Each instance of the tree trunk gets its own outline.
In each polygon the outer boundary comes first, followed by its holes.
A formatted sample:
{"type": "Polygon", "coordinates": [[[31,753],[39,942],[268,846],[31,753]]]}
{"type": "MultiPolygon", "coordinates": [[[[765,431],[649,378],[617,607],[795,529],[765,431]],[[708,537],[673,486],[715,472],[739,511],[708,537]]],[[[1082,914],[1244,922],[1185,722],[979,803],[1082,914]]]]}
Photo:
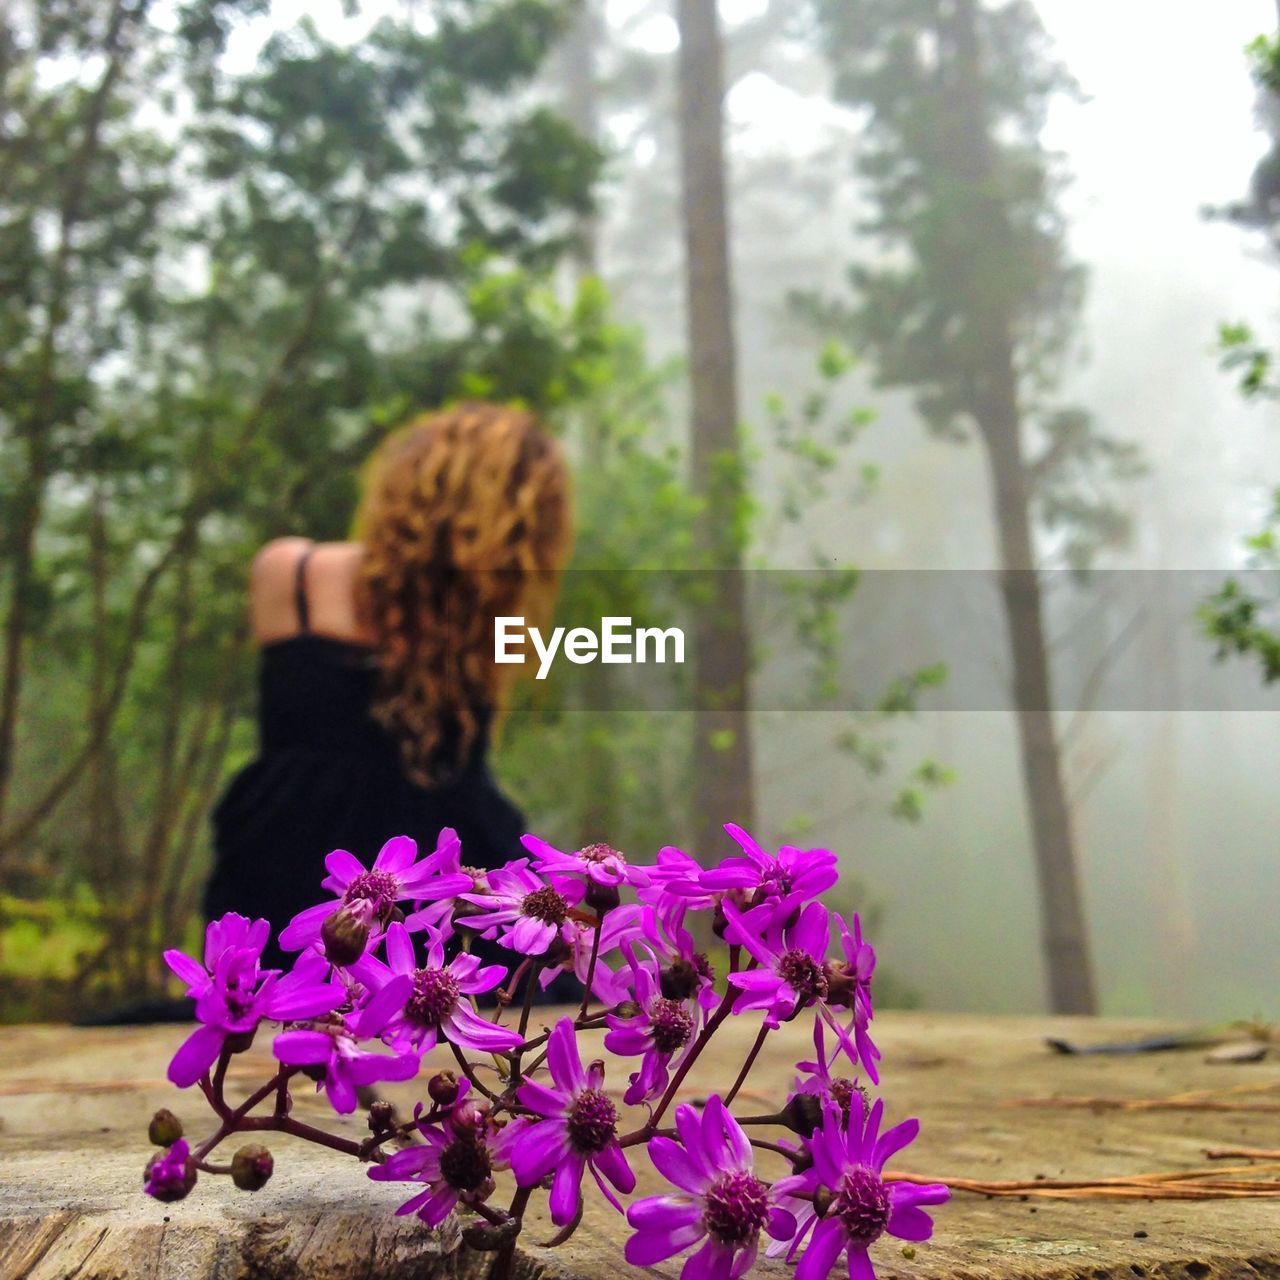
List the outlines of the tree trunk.
{"type": "MultiPolygon", "coordinates": [[[[597,75],[598,51],[607,35],[599,7],[603,0],[584,0],[560,49],[565,116],[580,134],[594,144],[599,144],[600,135],[597,75]]],[[[573,253],[573,262],[579,277],[599,275],[599,238],[597,216],[593,212],[577,219],[578,242],[573,253]]]]}
{"type": "Polygon", "coordinates": [[[1040,899],[1042,946],[1046,964],[1051,1008],[1054,1013],[1096,1014],[1098,1010],[1075,852],[1072,817],[1066,797],[1060,748],[1054,724],[1054,704],[1041,587],[1036,571],[1030,512],[1031,494],[1023,450],[1011,344],[1002,341],[1007,362],[1002,369],[993,369],[992,389],[979,420],[989,461],[996,509],[1003,603],[1013,669],[1013,689],[1024,785],[1028,804],[1040,899]]]}
{"type": "MultiPolygon", "coordinates": [[[[595,662],[582,670],[581,699],[575,714],[584,728],[585,752],[577,807],[575,836],[584,844],[595,842],[619,843],[623,814],[616,742],[612,727],[618,714],[614,707],[615,681],[612,668],[595,662]]],[[[584,0],[560,51],[565,116],[584,138],[599,144],[599,110],[597,84],[597,54],[605,35],[598,0],[584,0]]],[[[577,242],[571,259],[577,283],[600,274],[598,222],[594,212],[577,219],[577,242]]],[[[607,463],[607,424],[590,408],[582,417],[582,462],[591,473],[598,475],[607,463]]]]}
{"type": "Polygon", "coordinates": [[[741,538],[744,477],[738,430],[736,362],[726,200],[721,49],[715,0],[676,0],[680,43],[678,63],[679,126],[692,420],[692,474],[695,489],[707,502],[699,530],[699,545],[712,579],[710,596],[699,609],[694,628],[693,658],[696,729],[692,764],[694,849],[702,860],[710,859],[723,842],[722,824],[731,820],[748,827],[754,822],[749,686],[749,648],[741,538]]]}
{"type": "Polygon", "coordinates": [[[3,657],[0,661],[0,822],[4,815],[11,786],[18,727],[31,597],[35,584],[36,545],[53,464],[50,436],[58,417],[57,381],[60,337],[67,323],[75,232],[83,215],[90,172],[100,150],[103,125],[108,115],[109,101],[124,66],[123,38],[127,22],[141,22],[147,6],[144,2],[130,11],[121,0],[115,0],[109,14],[100,51],[105,63],[100,80],[85,102],[83,116],[76,123],[82,136],[59,203],[57,245],[52,258],[38,362],[34,411],[17,424],[16,434],[25,448],[25,467],[15,499],[14,539],[9,554],[11,577],[8,612],[3,629],[3,657]]]}
{"type": "MultiPolygon", "coordinates": [[[[976,365],[970,370],[972,407],[986,449],[992,481],[1000,561],[1002,597],[1013,668],[1013,690],[1024,786],[1028,807],[1039,892],[1042,942],[1052,1012],[1096,1014],[1097,1003],[1081,896],[1072,823],[1055,723],[1050,665],[1032,531],[1033,482],[1024,455],[1016,353],[1007,301],[976,261],[956,263],[957,272],[969,271],[965,321],[975,338],[976,365]]],[[[975,0],[957,0],[937,9],[940,43],[955,66],[950,96],[948,153],[967,192],[964,208],[997,242],[1006,235],[1007,215],[993,174],[995,169],[975,0]]]]}

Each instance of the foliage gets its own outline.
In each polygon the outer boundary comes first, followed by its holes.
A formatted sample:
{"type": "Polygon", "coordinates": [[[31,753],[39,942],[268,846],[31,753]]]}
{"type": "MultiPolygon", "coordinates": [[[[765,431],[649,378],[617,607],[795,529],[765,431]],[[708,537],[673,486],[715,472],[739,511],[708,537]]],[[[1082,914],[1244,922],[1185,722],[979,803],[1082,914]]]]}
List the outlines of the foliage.
{"type": "Polygon", "coordinates": [[[0,344],[7,390],[0,426],[7,604],[0,732],[0,845],[7,875],[43,876],[47,889],[83,879],[130,910],[128,927],[103,949],[117,978],[133,986],[145,980],[154,936],[188,914],[200,872],[205,813],[227,767],[250,748],[242,597],[244,566],[264,538],[294,529],[341,537],[355,488],[354,468],[381,434],[414,408],[483,386],[544,409],[575,393],[574,367],[589,361],[591,309],[573,316],[574,337],[550,330],[534,280],[559,258],[589,200],[599,156],[523,90],[562,23],[561,6],[541,0],[469,0],[448,6],[430,31],[385,17],[355,44],[334,44],[309,23],[273,34],[248,72],[228,72],[222,54],[233,30],[264,5],[206,0],[179,7],[176,31],[144,5],[68,3],[11,10],[0,25],[8,124],[2,147],[0,344]]]}
{"type": "MultiPolygon", "coordinates": [[[[1275,601],[1266,599],[1237,578],[1229,578],[1216,593],[1201,604],[1198,614],[1207,636],[1216,646],[1216,655],[1219,661],[1231,656],[1251,655],[1260,667],[1264,684],[1271,684],[1280,679],[1280,629],[1277,625],[1275,601]]],[[[1272,505],[1264,528],[1246,540],[1251,568],[1274,571],[1280,568],[1280,492],[1280,488],[1272,494],[1272,505]]]]}
{"type": "MultiPolygon", "coordinates": [[[[1270,149],[1254,168],[1247,198],[1218,212],[1247,229],[1265,231],[1274,256],[1280,219],[1280,38],[1263,34],[1250,43],[1245,51],[1258,92],[1257,117],[1271,139],[1270,149]]],[[[1232,577],[1196,611],[1207,637],[1215,646],[1218,660],[1246,656],[1257,662],[1266,685],[1280,679],[1280,627],[1276,622],[1276,604],[1232,577]]],[[[1275,374],[1275,354],[1245,322],[1221,322],[1218,333],[1221,369],[1234,377],[1244,400],[1273,402],[1280,394],[1275,374]]],[[[1244,541],[1252,567],[1263,569],[1280,568],[1276,538],[1280,535],[1280,493],[1277,489],[1264,528],[1244,541]]]]}
{"type": "MultiPolygon", "coordinates": [[[[449,0],[426,22],[388,15],[345,44],[308,21],[282,30],[267,0],[187,0],[174,6],[61,0],[13,6],[0,17],[0,379],[0,553],[6,609],[0,675],[0,884],[27,899],[90,903],[47,935],[74,942],[75,973],[48,973],[84,1003],[156,984],[155,943],[175,940],[190,918],[207,863],[206,813],[228,774],[254,752],[252,665],[243,612],[245,568],[261,542],[294,531],[322,539],[344,537],[363,459],[381,436],[415,410],[461,396],[519,400],[541,412],[565,439],[577,465],[579,545],[563,596],[567,613],[627,613],[655,621],[687,606],[694,574],[649,572],[697,569],[691,527],[700,509],[667,404],[677,367],[651,368],[639,335],[614,321],[602,286],[589,279],[566,301],[555,272],[590,210],[601,156],[550,110],[535,78],[569,11],[559,0],[449,0]],[[265,36],[251,66],[234,70],[227,47],[265,36]]],[[[554,831],[606,830],[621,844],[652,850],[687,804],[689,717],[685,712],[593,711],[526,685],[498,764],[514,793],[554,831]]],[[[807,498],[867,415],[856,409],[828,436],[822,413],[791,414],[779,402],[770,429],[790,434],[787,521],[802,522],[807,498]]],[[[794,611],[819,689],[833,660],[834,612],[849,597],[830,583],[794,611]]],[[[875,700],[845,739],[853,757],[878,776],[889,752],[875,700]]],[[[777,527],[744,499],[740,536],[767,547],[777,527]]],[[[7,971],[38,969],[48,947],[13,944],[2,959],[7,971]]],[[[824,383],[843,371],[835,346],[822,353],[824,383]]]]}
{"type": "Polygon", "coordinates": [[[1025,481],[1057,556],[1077,568],[1126,536],[1127,522],[1110,489],[1141,471],[1134,446],[1101,433],[1085,410],[1054,405],[1050,396],[1071,353],[1084,287],[1084,272],[1069,256],[1058,197],[1064,181],[1058,157],[1046,150],[1039,136],[1052,99],[1079,94],[1074,82],[1052,55],[1037,15],[1028,3],[967,6],[973,30],[968,34],[954,11],[931,0],[819,0],[818,14],[839,100],[869,113],[858,165],[872,212],[861,228],[881,253],[849,268],[854,303],[809,295],[796,299],[803,314],[875,357],[875,375],[881,386],[913,388],[918,409],[936,435],[960,442],[987,419],[1001,362],[1016,366],[1017,399],[1029,441],[1025,481]],[[975,117],[985,125],[985,137],[971,131],[975,117]]]}

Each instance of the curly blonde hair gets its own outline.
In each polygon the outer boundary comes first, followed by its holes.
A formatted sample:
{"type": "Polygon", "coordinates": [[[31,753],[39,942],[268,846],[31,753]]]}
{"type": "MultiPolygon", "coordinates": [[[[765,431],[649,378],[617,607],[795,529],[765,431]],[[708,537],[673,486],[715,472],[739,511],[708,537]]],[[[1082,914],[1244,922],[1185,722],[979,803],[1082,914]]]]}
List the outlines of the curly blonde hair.
{"type": "Polygon", "coordinates": [[[409,775],[423,784],[441,780],[470,760],[505,711],[513,668],[493,662],[495,617],[521,614],[536,624],[548,617],[571,541],[568,473],[559,447],[529,412],[489,403],[469,402],[415,419],[388,437],[370,459],[355,533],[365,548],[360,595],[361,613],[377,638],[381,674],[374,715],[397,736],[409,775]]]}

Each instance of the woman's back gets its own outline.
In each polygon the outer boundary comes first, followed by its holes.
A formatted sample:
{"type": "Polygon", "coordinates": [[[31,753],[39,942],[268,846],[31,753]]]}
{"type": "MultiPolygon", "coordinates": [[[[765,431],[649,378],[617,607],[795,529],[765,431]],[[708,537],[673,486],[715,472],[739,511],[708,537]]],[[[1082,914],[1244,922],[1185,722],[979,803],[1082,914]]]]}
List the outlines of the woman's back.
{"type": "Polygon", "coordinates": [[[333,848],[345,848],[367,863],[389,837],[406,833],[429,848],[442,827],[453,827],[460,836],[465,864],[491,868],[521,854],[522,815],[499,791],[486,765],[488,711],[476,708],[485,730],[461,757],[447,733],[441,744],[442,779],[428,786],[412,780],[404,766],[399,742],[371,714],[380,678],[376,649],[358,620],[354,589],[362,550],[355,544],[312,545],[299,538],[271,543],[256,559],[251,582],[251,615],[260,650],[258,699],[259,755],[235,777],[213,813],[216,864],[203,901],[208,919],[230,910],[268,919],[277,933],[292,916],[322,898],[323,858],[333,848]]]}

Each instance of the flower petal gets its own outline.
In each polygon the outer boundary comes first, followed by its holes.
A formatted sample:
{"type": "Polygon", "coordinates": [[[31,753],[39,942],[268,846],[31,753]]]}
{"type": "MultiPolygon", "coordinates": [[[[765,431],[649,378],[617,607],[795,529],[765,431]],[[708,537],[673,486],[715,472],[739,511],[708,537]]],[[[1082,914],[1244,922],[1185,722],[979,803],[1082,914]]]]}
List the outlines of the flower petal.
{"type": "Polygon", "coordinates": [[[681,1280],[731,1280],[734,1255],[733,1249],[708,1238],[704,1245],[687,1260],[681,1272],[681,1280]]]}
{"type": "Polygon", "coordinates": [[[560,1227],[566,1225],[575,1217],[581,1198],[581,1183],[585,1167],[585,1157],[573,1152],[569,1157],[561,1160],[556,1169],[548,1201],[553,1223],[560,1227]]]}
{"type": "Polygon", "coordinates": [[[913,1142],[918,1135],[920,1127],[919,1119],[910,1118],[884,1132],[875,1143],[873,1150],[872,1167],[879,1171],[892,1156],[913,1142]]]}
{"type": "Polygon", "coordinates": [[[374,869],[392,874],[396,874],[410,867],[415,861],[417,854],[417,844],[411,837],[400,835],[391,838],[383,845],[374,862],[374,869]]]}
{"type": "Polygon", "coordinates": [[[511,1166],[518,1183],[523,1186],[534,1185],[553,1168],[563,1163],[569,1150],[569,1142],[565,1124],[552,1121],[542,1121],[530,1124],[523,1129],[510,1151],[511,1166]]]}
{"type": "Polygon", "coordinates": [[[395,1013],[403,1009],[413,990],[413,981],[408,975],[400,974],[393,978],[383,987],[356,1013],[348,1020],[352,1030],[358,1037],[367,1038],[378,1035],[395,1013]]]}
{"type": "Polygon", "coordinates": [[[796,1268],[795,1280],[826,1280],[846,1243],[846,1239],[842,1226],[838,1220],[831,1218],[820,1221],[813,1233],[808,1245],[796,1268]]]}
{"type": "Polygon", "coordinates": [[[700,1240],[707,1233],[698,1213],[692,1222],[666,1230],[641,1230],[629,1238],[624,1247],[624,1259],[633,1266],[650,1266],[666,1260],[700,1240]]]}
{"type": "Polygon", "coordinates": [[[544,953],[556,935],[556,927],[548,922],[528,916],[521,916],[515,921],[506,944],[517,952],[527,955],[539,955],[544,953]]]}
{"type": "Polygon", "coordinates": [[[628,1194],[635,1189],[636,1178],[619,1144],[615,1140],[594,1156],[594,1165],[621,1193],[628,1194]]]}
{"type": "Polygon", "coordinates": [[[577,1046],[572,1019],[565,1017],[559,1021],[549,1037],[547,1062],[552,1077],[556,1084],[565,1089],[576,1090],[584,1087],[586,1082],[577,1046]]]}
{"type": "Polygon", "coordinates": [[[903,1205],[892,1210],[886,1225],[887,1231],[893,1236],[913,1242],[927,1241],[933,1233],[933,1221],[929,1214],[922,1208],[916,1205],[903,1205]]]}
{"type": "Polygon", "coordinates": [[[670,1194],[648,1197],[634,1203],[627,1209],[627,1221],[634,1228],[641,1231],[657,1233],[669,1232],[700,1221],[703,1211],[701,1203],[686,1196],[670,1194]]]}
{"type": "Polygon", "coordinates": [[[300,949],[319,939],[323,923],[340,905],[338,901],[332,901],[308,908],[294,917],[281,932],[278,940],[280,948],[287,951],[300,949]]]}
{"type": "Polygon", "coordinates": [[[180,1088],[186,1088],[195,1083],[211,1067],[218,1056],[224,1040],[224,1034],[216,1028],[202,1025],[196,1028],[180,1046],[170,1064],[167,1072],[169,1080],[180,1088]]]}
{"type": "Polygon", "coordinates": [[[192,989],[206,987],[211,981],[209,974],[199,962],[179,950],[167,950],[162,954],[165,962],[175,975],[192,989]]]}
{"type": "Polygon", "coordinates": [[[325,856],[325,866],[334,883],[324,887],[338,894],[345,890],[355,878],[365,873],[365,866],[347,850],[335,849],[325,856]]]}
{"type": "Polygon", "coordinates": [[[413,943],[404,925],[395,921],[388,927],[385,940],[387,961],[390,968],[397,973],[410,974],[414,972],[417,966],[413,943]]]}
{"type": "Polygon", "coordinates": [[[847,1261],[849,1280],[876,1280],[876,1275],[867,1250],[863,1247],[849,1250],[847,1261]]]}
{"type": "Polygon", "coordinates": [[[327,1065],[333,1054],[333,1040],[327,1033],[308,1030],[285,1031],[274,1038],[272,1052],[279,1061],[296,1066],[310,1066],[327,1065]]]}

